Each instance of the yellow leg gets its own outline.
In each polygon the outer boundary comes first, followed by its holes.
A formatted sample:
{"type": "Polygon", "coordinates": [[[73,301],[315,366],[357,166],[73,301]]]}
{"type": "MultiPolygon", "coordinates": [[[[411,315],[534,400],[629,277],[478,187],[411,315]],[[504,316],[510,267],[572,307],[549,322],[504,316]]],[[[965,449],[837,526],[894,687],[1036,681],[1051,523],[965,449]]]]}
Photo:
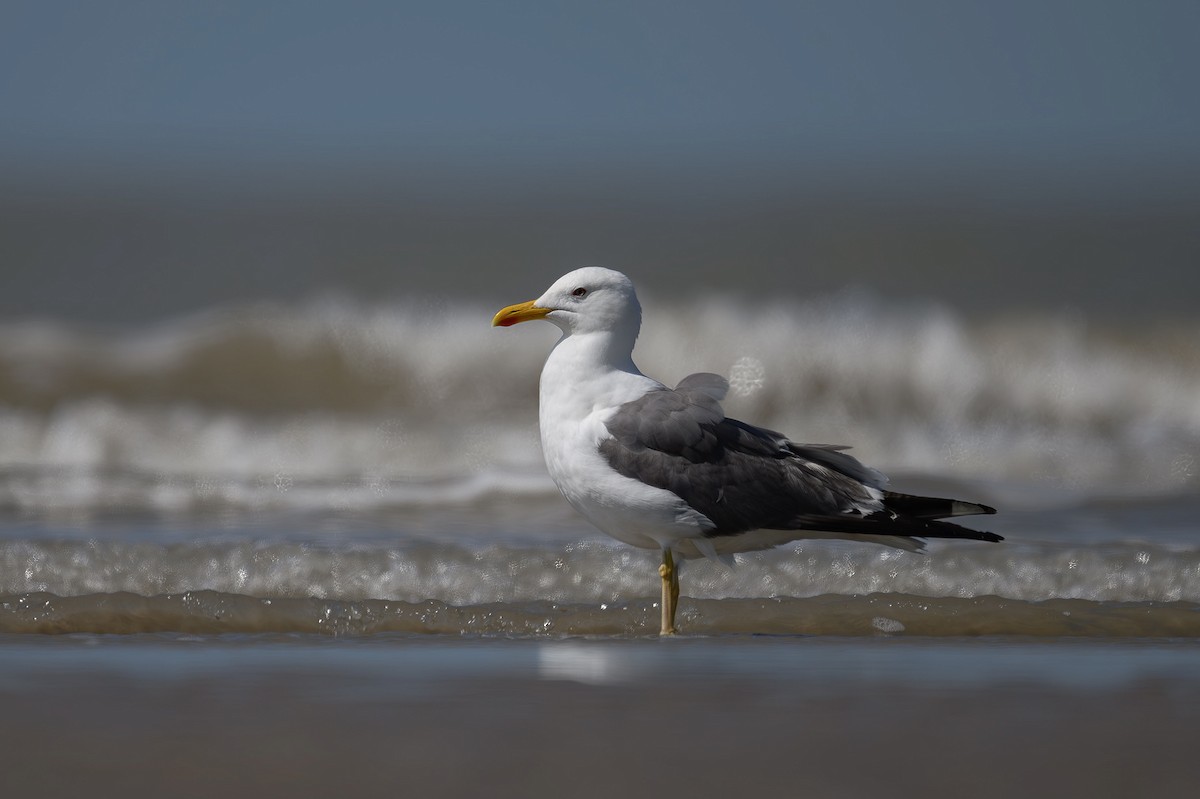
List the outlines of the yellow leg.
{"type": "Polygon", "coordinates": [[[673,635],[677,633],[674,624],[676,607],[679,595],[679,582],[678,571],[674,563],[673,553],[670,548],[664,548],[663,553],[663,559],[658,571],[662,582],[661,621],[661,635],[673,635]]]}

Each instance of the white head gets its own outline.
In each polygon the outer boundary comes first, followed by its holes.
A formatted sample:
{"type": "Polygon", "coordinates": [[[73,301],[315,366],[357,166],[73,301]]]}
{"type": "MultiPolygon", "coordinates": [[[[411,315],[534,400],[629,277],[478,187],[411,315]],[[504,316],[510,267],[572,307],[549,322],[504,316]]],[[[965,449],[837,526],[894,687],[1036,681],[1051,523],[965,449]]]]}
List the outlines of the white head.
{"type": "Polygon", "coordinates": [[[627,340],[631,349],[640,328],[641,310],[632,282],[622,273],[599,267],[586,267],[571,272],[560,278],[538,299],[504,308],[493,319],[493,326],[507,326],[534,319],[546,319],[560,328],[565,335],[592,333],[608,333],[627,340]]]}

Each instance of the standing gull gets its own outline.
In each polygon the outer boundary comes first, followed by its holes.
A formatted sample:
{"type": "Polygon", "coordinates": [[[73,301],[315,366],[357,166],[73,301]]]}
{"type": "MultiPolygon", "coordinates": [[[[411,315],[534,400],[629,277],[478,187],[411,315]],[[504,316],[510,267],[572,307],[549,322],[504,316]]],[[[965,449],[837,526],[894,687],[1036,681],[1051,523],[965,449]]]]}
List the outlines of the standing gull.
{"type": "Polygon", "coordinates": [[[567,501],[600,530],[625,543],[661,551],[662,635],[672,634],[680,583],[675,558],[710,557],[768,548],[801,538],[833,538],[872,542],[917,551],[925,538],[957,538],[994,542],[1002,540],[997,534],[967,529],[940,519],[995,512],[993,508],[970,502],[906,495],[886,490],[887,477],[833,446],[795,443],[779,433],[725,417],[720,404],[729,386],[721,376],[704,373],[689,375],[672,389],[641,373],[631,359],[642,312],[632,282],[620,272],[590,266],[562,276],[539,299],[503,308],[493,318],[494,327],[545,318],[563,332],[547,359],[540,378],[540,432],[548,471],[567,501]]]}

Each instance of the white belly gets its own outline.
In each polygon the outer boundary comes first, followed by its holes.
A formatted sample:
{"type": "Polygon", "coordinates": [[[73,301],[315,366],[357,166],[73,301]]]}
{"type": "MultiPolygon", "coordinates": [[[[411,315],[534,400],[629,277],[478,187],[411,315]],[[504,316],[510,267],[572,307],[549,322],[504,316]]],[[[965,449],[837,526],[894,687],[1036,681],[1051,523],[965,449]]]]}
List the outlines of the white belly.
{"type": "Polygon", "coordinates": [[[612,537],[634,546],[661,549],[681,539],[701,536],[704,530],[713,526],[705,517],[691,509],[675,494],[620,475],[611,468],[597,450],[599,439],[585,429],[591,425],[582,425],[578,436],[564,437],[561,425],[550,438],[543,432],[543,445],[549,473],[568,502],[594,525],[612,537]]]}

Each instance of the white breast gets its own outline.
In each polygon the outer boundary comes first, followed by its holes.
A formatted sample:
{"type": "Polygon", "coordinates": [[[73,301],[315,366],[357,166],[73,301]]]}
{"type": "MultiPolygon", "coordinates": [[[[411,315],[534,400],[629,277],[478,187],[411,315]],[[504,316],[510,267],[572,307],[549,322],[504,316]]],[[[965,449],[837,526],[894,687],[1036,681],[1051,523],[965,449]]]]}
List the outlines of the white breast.
{"type": "MultiPolygon", "coordinates": [[[[677,495],[616,473],[598,451],[599,443],[610,436],[604,423],[618,407],[662,385],[636,371],[598,367],[593,362],[584,369],[578,352],[560,344],[547,360],[540,382],[540,423],[542,444],[548,471],[567,501],[593,524],[614,538],[634,546],[659,549],[681,539],[699,536],[714,525],[705,517],[690,508],[677,495]]],[[[561,344],[573,344],[570,338],[561,344]]]]}

